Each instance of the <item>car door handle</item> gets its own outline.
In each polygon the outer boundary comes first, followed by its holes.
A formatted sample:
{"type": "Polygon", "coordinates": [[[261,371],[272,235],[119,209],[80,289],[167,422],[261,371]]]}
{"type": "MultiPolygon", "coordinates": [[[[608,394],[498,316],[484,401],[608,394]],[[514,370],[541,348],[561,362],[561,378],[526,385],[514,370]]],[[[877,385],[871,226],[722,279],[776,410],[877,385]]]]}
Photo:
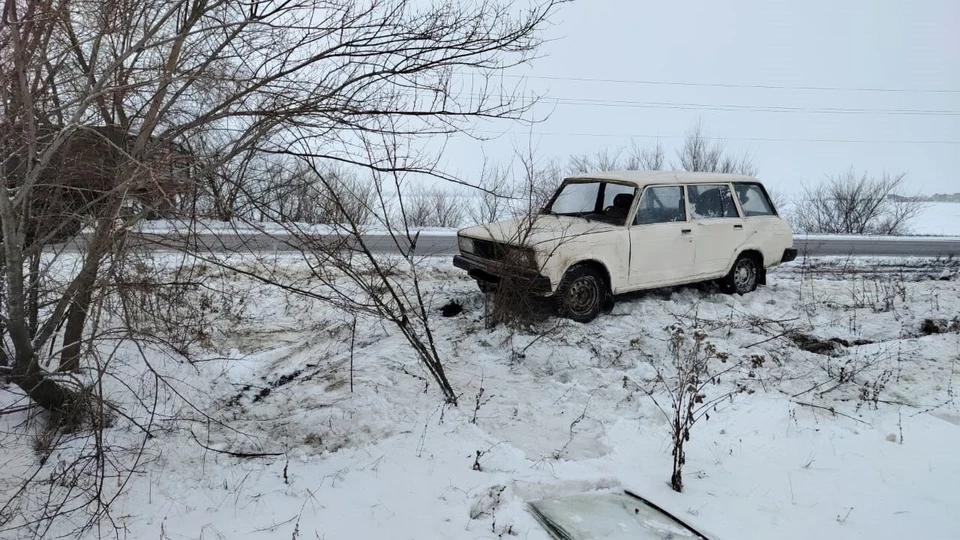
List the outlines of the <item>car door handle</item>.
{"type": "Polygon", "coordinates": [[[739,224],[737,224],[732,227],[737,230],[741,230],[743,229],[743,225],[739,224]]]}
{"type": "Polygon", "coordinates": [[[688,234],[692,233],[692,229],[681,229],[681,233],[685,235],[688,234]]]}

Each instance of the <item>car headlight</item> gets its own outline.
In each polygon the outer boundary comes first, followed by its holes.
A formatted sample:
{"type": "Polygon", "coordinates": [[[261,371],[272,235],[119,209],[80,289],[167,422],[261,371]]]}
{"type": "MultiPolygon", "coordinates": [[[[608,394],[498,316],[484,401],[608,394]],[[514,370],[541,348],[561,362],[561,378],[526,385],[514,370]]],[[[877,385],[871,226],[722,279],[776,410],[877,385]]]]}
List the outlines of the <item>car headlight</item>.
{"type": "Polygon", "coordinates": [[[472,239],[466,237],[460,236],[458,238],[458,242],[459,248],[462,253],[474,253],[474,243],[472,239]]]}

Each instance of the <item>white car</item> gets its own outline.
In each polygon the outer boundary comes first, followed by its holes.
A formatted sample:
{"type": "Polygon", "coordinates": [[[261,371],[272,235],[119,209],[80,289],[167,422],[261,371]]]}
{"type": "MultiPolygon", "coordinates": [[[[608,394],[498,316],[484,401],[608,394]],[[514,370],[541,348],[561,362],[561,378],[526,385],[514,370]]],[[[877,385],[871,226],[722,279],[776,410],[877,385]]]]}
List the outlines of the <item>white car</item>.
{"type": "Polygon", "coordinates": [[[453,263],[478,281],[482,290],[492,290],[504,279],[524,279],[524,290],[556,298],[561,314],[583,323],[594,319],[602,309],[612,306],[614,294],[718,279],[724,292],[746,294],[765,282],[767,268],[796,259],[791,228],[778,214],[761,182],[753,177],[713,173],[642,171],[588,173],[565,179],[541,213],[536,216],[471,227],[458,231],[459,253],[453,263]]]}

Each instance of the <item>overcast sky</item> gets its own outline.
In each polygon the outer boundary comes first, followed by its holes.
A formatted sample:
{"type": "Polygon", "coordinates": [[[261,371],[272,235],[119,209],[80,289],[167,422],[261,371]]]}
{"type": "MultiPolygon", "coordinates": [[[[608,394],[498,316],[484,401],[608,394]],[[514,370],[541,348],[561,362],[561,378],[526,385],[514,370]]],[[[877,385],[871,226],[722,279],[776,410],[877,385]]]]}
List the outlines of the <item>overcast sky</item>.
{"type": "Polygon", "coordinates": [[[458,138],[446,154],[447,166],[470,178],[481,162],[481,154],[496,160],[508,160],[517,145],[526,146],[530,139],[544,158],[650,143],[660,137],[672,160],[685,132],[700,118],[711,136],[725,139],[729,148],[754,155],[761,178],[782,191],[793,192],[801,182],[813,182],[853,166],[859,170],[907,172],[911,190],[924,193],[960,192],[960,0],[832,0],[642,1],[581,0],[562,7],[548,32],[542,58],[512,73],[526,77],[526,87],[548,95],[535,113],[551,115],[533,128],[499,126],[508,134],[482,144],[458,138]]]}

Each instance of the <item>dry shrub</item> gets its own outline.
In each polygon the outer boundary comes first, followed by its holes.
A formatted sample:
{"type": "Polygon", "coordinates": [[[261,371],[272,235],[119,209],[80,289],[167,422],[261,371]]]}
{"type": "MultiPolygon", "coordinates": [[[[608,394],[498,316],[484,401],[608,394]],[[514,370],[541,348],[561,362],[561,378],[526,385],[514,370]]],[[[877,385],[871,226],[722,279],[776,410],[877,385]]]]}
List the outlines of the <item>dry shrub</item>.
{"type": "Polygon", "coordinates": [[[822,182],[813,186],[805,186],[802,194],[794,203],[794,213],[791,220],[798,231],[814,234],[900,235],[909,233],[912,221],[923,212],[924,204],[902,196],[906,175],[902,173],[894,175],[885,173],[878,177],[865,173],[859,174],[852,168],[840,174],[828,177],[822,182]]]}
{"type": "Polygon", "coordinates": [[[244,300],[228,287],[223,277],[215,275],[211,266],[184,260],[168,269],[145,253],[129,253],[110,268],[114,294],[107,299],[109,311],[121,317],[124,326],[134,339],[160,342],[188,359],[194,346],[209,350],[211,345],[212,329],[216,321],[225,320],[229,323],[238,322],[242,315],[244,300]]]}
{"type": "Polygon", "coordinates": [[[403,209],[406,225],[412,227],[430,227],[453,228],[458,227],[463,224],[467,216],[467,206],[465,198],[458,192],[442,186],[427,187],[420,185],[415,185],[403,199],[403,209]]]}
{"type": "Polygon", "coordinates": [[[488,297],[487,316],[488,325],[503,324],[512,328],[528,327],[543,320],[547,315],[550,303],[547,299],[535,296],[530,293],[532,285],[532,279],[521,277],[510,277],[492,285],[493,293],[488,297]]]}
{"type": "Polygon", "coordinates": [[[756,377],[756,371],[764,365],[764,357],[759,355],[750,356],[749,365],[746,360],[732,358],[726,353],[720,351],[708,339],[707,333],[699,327],[686,328],[676,323],[663,329],[669,334],[669,357],[666,361],[650,360],[657,374],[654,386],[644,390],[669,422],[673,457],[670,484],[675,491],[681,492],[683,487],[682,471],[686,461],[685,446],[690,440],[693,427],[701,420],[709,421],[711,413],[717,413],[722,403],[731,399],[735,395],[745,391],[752,392],[745,384],[740,383],[721,389],[717,386],[722,377],[746,367],[748,379],[756,377]],[[655,395],[658,389],[666,392],[668,402],[662,406],[655,395]],[[707,391],[708,384],[716,390],[707,391]]]}

